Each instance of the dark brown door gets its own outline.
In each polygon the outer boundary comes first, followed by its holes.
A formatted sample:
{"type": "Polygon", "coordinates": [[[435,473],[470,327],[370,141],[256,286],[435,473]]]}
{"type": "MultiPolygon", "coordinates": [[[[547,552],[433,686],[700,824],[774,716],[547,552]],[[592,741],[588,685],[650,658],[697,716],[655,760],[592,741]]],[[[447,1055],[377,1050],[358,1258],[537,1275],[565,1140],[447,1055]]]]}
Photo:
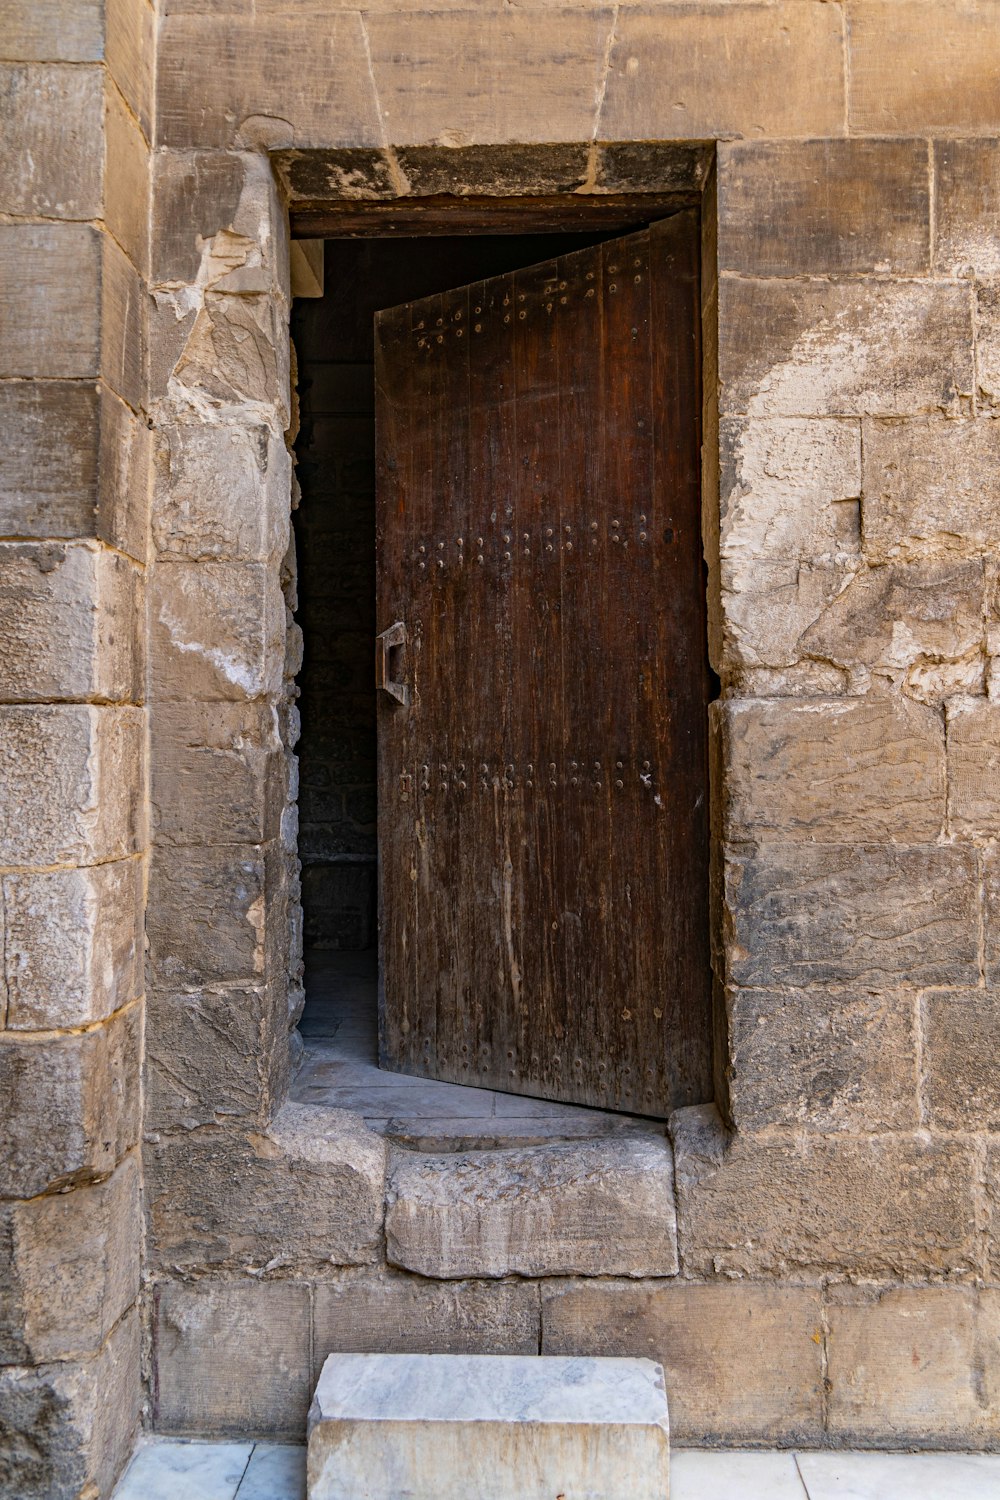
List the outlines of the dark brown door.
{"type": "Polygon", "coordinates": [[[380,1053],[385,1068],[515,1092],[654,1115],[711,1097],[707,870],[706,653],[699,500],[697,231],[687,212],[622,239],[381,313],[376,320],[377,521],[379,648],[380,1053]]]}

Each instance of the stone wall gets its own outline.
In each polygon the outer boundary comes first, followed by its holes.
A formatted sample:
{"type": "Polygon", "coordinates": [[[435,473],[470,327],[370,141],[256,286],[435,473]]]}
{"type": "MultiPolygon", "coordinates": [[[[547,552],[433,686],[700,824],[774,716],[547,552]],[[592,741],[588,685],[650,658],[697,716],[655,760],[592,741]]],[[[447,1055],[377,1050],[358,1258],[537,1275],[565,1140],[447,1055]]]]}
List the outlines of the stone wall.
{"type": "Polygon", "coordinates": [[[144,286],[148,263],[148,170],[153,102],[152,10],[143,0],[31,5],[9,0],[0,9],[0,422],[0,1120],[0,1492],[20,1496],[105,1495],[131,1448],[140,1417],[141,1061],[143,1026],[142,925],[146,845],[144,629],[149,435],[144,418],[146,351],[144,286]]]}
{"type": "Polygon", "coordinates": [[[140,847],[141,690],[127,627],[146,567],[143,454],[154,467],[148,621],[153,847],[146,915],[149,957],[145,1176],[152,1420],[172,1431],[299,1431],[310,1379],[327,1348],[420,1347],[652,1353],[666,1362],[675,1434],[685,1441],[993,1445],[1000,1441],[997,1031],[997,775],[1000,302],[997,0],[757,0],[407,8],[166,0],[158,19],[150,291],[133,215],[148,140],[150,39],[129,51],[143,5],[108,0],[106,63],[95,5],[14,7],[29,72],[17,129],[60,131],[68,104],[45,114],[45,88],[82,90],[81,157],[64,181],[6,175],[0,240],[16,286],[3,320],[1,395],[28,447],[2,486],[10,630],[28,649],[4,652],[6,1019],[0,1050],[17,1102],[3,1209],[15,1280],[3,1419],[25,1431],[43,1406],[71,1436],[51,1446],[73,1475],[39,1481],[25,1438],[22,1493],[104,1492],[137,1408],[135,1285],[136,998],[127,892],[140,847]],[[717,1103],[673,1116],[668,1147],[442,1156],[390,1150],[354,1117],[283,1103],[299,997],[294,805],[295,567],[288,550],[291,414],[285,192],[330,201],[436,192],[656,191],[672,180],[686,143],[705,143],[716,169],[699,179],[705,232],[705,528],[715,669],[715,935],[718,1014],[717,1103]],[[40,1239],[67,1245],[66,1260],[32,1254],[40,1239]],[[66,1310],[51,1327],[53,1263],[66,1310]],[[598,1265],[580,1253],[588,1238],[609,1247],[598,1265]],[[106,173],[103,140],[129,164],[106,173]]]}

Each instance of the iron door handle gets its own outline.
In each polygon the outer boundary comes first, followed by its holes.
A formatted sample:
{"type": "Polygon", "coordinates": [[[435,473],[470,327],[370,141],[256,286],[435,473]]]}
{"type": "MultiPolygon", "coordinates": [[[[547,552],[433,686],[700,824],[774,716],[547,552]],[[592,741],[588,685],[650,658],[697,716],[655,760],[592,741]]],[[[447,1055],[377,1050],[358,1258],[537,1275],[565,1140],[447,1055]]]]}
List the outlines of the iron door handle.
{"type": "MultiPolygon", "coordinates": [[[[383,691],[394,700],[405,706],[409,706],[410,698],[409,685],[401,680],[393,678],[393,659],[391,653],[396,652],[401,653],[407,642],[407,630],[404,622],[397,622],[376,636],[376,688],[383,691]]],[[[398,656],[396,662],[398,670],[398,656]]]]}

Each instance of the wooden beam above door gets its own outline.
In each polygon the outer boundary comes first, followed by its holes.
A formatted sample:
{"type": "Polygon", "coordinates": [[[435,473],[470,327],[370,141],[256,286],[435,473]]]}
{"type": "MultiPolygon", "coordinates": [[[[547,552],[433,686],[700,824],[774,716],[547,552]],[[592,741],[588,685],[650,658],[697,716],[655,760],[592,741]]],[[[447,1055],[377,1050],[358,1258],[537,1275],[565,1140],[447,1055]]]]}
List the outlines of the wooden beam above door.
{"type": "Polygon", "coordinates": [[[698,201],[689,191],[662,194],[644,193],[613,195],[568,193],[512,199],[487,196],[442,195],[399,198],[386,201],[295,201],[289,206],[291,233],[296,239],[347,238],[366,236],[439,236],[589,231],[628,232],[670,216],[698,201]]]}

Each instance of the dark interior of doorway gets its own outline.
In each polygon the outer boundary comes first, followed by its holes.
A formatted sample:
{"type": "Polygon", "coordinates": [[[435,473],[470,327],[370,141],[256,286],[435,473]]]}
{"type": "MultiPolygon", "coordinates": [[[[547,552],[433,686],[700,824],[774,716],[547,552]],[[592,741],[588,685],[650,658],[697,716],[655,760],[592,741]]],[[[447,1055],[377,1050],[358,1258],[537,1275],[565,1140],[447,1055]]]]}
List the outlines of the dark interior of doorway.
{"type": "MultiPolygon", "coordinates": [[[[299,835],[306,948],[314,963],[324,953],[374,954],[376,943],[376,765],[373,639],[375,632],[374,440],[374,315],[377,310],[529,265],[611,238],[617,230],[585,233],[328,240],[325,246],[325,296],[295,303],[290,326],[297,356],[300,426],[296,447],[300,503],[294,515],[298,573],[299,620],[304,636],[304,659],[299,679],[302,732],[299,744],[299,835]]],[[[306,984],[313,1004],[318,987],[306,984]]]]}

